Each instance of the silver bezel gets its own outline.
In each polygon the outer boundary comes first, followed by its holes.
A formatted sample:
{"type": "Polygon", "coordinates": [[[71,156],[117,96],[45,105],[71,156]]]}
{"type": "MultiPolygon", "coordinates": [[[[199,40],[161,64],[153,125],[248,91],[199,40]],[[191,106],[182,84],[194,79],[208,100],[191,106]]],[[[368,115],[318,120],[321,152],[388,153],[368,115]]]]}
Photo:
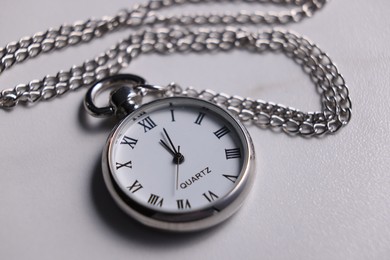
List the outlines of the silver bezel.
{"type": "Polygon", "coordinates": [[[230,113],[224,109],[210,102],[200,99],[188,97],[173,97],[156,100],[145,104],[122,120],[112,131],[107,140],[102,156],[102,165],[104,181],[111,195],[120,208],[132,217],[145,225],[163,230],[178,231],[194,231],[204,229],[219,224],[228,218],[237,211],[242,204],[252,185],[255,172],[255,155],[252,140],[245,127],[230,113]],[[240,177],[236,182],[235,187],[225,196],[220,198],[215,202],[209,204],[206,208],[182,213],[168,213],[150,209],[138,203],[123,193],[116,183],[113,177],[113,166],[110,160],[112,151],[113,144],[118,131],[128,120],[132,120],[142,112],[163,103],[168,104],[173,101],[179,102],[183,105],[190,104],[197,104],[212,110],[217,113],[222,115],[232,125],[239,135],[243,146],[244,153],[243,165],[240,173],[240,177]]]}

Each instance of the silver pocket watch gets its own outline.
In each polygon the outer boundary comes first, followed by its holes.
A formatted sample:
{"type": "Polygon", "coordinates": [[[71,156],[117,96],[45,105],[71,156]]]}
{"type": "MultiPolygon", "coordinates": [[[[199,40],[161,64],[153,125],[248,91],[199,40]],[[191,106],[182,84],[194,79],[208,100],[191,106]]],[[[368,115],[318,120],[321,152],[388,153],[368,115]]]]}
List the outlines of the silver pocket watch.
{"type": "Polygon", "coordinates": [[[129,215],[145,225],[164,230],[185,231],[199,230],[213,226],[225,220],[238,210],[250,189],[255,173],[255,158],[253,144],[247,130],[238,119],[222,107],[202,99],[184,96],[165,97],[140,105],[141,97],[154,92],[165,92],[169,89],[148,85],[140,77],[128,74],[122,74],[103,79],[90,88],[85,99],[85,105],[88,111],[98,116],[116,113],[124,117],[109,135],[102,157],[102,165],[105,184],[116,203],[129,215]],[[92,101],[102,88],[120,86],[111,96],[111,105],[105,108],[97,108],[92,101]]]}

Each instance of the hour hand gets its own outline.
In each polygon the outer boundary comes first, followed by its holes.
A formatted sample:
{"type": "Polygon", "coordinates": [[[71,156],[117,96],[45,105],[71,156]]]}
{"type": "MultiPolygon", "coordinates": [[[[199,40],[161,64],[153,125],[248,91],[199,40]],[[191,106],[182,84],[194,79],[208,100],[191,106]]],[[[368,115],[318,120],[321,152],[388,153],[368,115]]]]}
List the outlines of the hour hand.
{"type": "Polygon", "coordinates": [[[178,146],[178,150],[177,151],[168,133],[165,128],[163,128],[164,134],[169,143],[169,144],[162,139],[160,139],[160,144],[169,152],[173,155],[173,162],[176,164],[180,164],[184,161],[184,157],[180,152],[180,146],[178,146]]]}
{"type": "Polygon", "coordinates": [[[160,144],[175,157],[176,155],[176,153],[164,140],[160,139],[160,144]]]}

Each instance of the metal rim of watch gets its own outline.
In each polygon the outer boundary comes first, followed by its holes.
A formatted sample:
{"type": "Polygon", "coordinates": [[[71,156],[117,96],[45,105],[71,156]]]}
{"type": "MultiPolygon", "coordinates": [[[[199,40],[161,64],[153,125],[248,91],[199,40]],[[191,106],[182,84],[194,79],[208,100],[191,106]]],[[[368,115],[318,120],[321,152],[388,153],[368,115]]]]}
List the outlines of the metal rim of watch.
{"type": "Polygon", "coordinates": [[[239,209],[250,190],[253,183],[255,172],[255,156],[253,143],[249,134],[240,121],[229,112],[218,106],[210,102],[196,98],[188,97],[171,97],[152,101],[143,105],[140,108],[129,115],[114,128],[109,136],[102,154],[102,162],[103,176],[106,186],[117,205],[129,215],[139,222],[147,226],[168,231],[177,231],[181,232],[202,230],[217,225],[227,219],[239,209]],[[110,161],[115,136],[128,120],[132,120],[133,117],[143,111],[157,105],[164,103],[167,104],[173,100],[179,100],[183,103],[201,104],[219,114],[225,114],[224,118],[232,125],[237,132],[243,145],[245,153],[242,167],[239,178],[233,189],[229,193],[202,209],[183,213],[172,213],[160,212],[149,209],[128,197],[118,185],[113,177],[113,167],[110,161]]]}

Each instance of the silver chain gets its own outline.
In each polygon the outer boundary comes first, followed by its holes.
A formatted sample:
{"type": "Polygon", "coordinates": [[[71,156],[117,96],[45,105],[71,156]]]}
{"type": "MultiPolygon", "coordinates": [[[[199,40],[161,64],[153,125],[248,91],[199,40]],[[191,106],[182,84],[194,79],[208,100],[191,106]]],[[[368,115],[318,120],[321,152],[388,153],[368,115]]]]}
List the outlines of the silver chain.
{"type": "Polygon", "coordinates": [[[123,10],[113,17],[105,17],[99,20],[93,19],[71,25],[63,25],[8,44],[0,50],[0,74],[14,65],[39,55],[81,43],[85,43],[113,31],[125,28],[138,29],[109,49],[92,60],[88,60],[79,66],[74,66],[69,70],[65,70],[39,80],[33,80],[26,84],[19,84],[13,88],[0,91],[0,108],[9,109],[20,103],[28,104],[50,99],[81,87],[90,85],[100,79],[116,74],[140,54],[157,53],[227,51],[234,49],[245,49],[257,54],[266,51],[281,52],[299,64],[309,76],[321,94],[323,111],[305,113],[296,109],[273,103],[219,93],[209,90],[197,91],[191,87],[183,91],[176,85],[171,85],[171,90],[165,95],[188,95],[206,99],[225,107],[239,116],[242,121],[250,121],[261,127],[271,127],[283,130],[288,133],[309,136],[335,132],[350,121],[351,113],[351,105],[348,89],[342,76],[330,58],[319,47],[308,40],[291,32],[273,29],[254,32],[233,25],[273,25],[299,21],[310,16],[325,5],[327,0],[248,0],[244,2],[273,3],[292,7],[292,9],[278,13],[249,12],[243,11],[233,14],[229,13],[198,15],[163,15],[155,12],[164,8],[189,3],[205,3],[213,0],[155,0],[137,5],[128,10],[123,10]],[[205,25],[209,28],[192,28],[205,25]],[[219,29],[220,25],[229,26],[219,29]]]}

